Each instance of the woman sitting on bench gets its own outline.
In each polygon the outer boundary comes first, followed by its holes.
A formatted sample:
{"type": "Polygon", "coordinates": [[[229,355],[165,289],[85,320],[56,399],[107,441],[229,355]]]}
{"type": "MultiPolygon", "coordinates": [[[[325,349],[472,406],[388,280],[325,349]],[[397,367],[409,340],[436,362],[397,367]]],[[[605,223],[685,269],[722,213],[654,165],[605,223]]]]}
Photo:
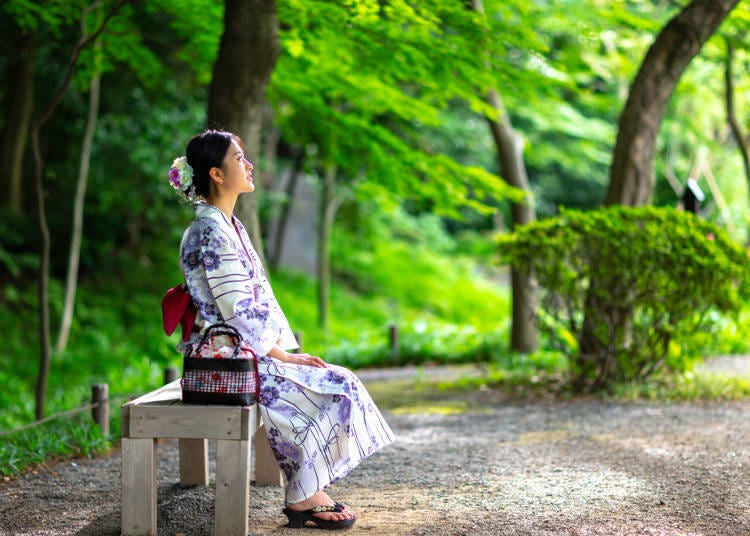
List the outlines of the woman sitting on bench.
{"type": "Polygon", "coordinates": [[[257,355],[260,387],[258,400],[271,447],[286,477],[285,513],[291,527],[305,527],[307,520],[325,529],[347,528],[355,523],[355,513],[347,507],[332,500],[323,490],[330,484],[346,475],[362,460],[393,441],[393,433],[359,379],[347,369],[325,363],[320,357],[288,351],[299,346],[273,293],[260,260],[241,222],[232,214],[239,195],[254,190],[253,164],[246,158],[240,138],[229,132],[208,130],[190,139],[185,156],[176,159],[170,172],[170,181],[175,190],[195,205],[195,219],[184,233],[181,245],[180,262],[190,296],[198,311],[190,338],[178,347],[182,351],[196,351],[205,329],[214,324],[223,322],[235,327],[257,355]]]}

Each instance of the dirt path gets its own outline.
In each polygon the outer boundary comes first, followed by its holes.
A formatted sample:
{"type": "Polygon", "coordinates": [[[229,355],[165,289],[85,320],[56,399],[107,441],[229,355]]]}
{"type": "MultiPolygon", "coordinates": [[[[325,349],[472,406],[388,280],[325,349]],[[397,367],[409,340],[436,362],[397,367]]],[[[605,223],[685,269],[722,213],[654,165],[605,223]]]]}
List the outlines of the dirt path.
{"type": "MultiPolygon", "coordinates": [[[[337,499],[353,506],[360,516],[357,525],[347,534],[388,535],[721,535],[750,535],[750,402],[701,404],[570,402],[507,402],[488,392],[452,392],[414,388],[408,371],[400,378],[378,379],[376,372],[362,375],[376,399],[389,399],[387,417],[398,437],[396,444],[370,458],[329,492],[337,499]],[[393,404],[392,393],[402,393],[402,404],[393,404]]],[[[119,535],[119,452],[99,459],[60,463],[0,487],[0,535],[119,535]]],[[[159,444],[159,535],[211,535],[213,488],[179,489],[175,441],[159,444]]],[[[301,534],[299,530],[283,529],[280,488],[251,488],[251,526],[253,534],[301,534]]]]}

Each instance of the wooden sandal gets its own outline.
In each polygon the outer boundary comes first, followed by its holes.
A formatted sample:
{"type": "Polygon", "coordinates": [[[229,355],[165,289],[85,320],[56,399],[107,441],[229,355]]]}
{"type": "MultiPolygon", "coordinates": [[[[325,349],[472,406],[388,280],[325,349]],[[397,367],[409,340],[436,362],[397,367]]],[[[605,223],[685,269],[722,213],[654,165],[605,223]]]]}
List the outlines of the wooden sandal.
{"type": "Polygon", "coordinates": [[[282,512],[287,516],[288,520],[287,528],[302,528],[311,527],[305,523],[311,520],[318,528],[329,530],[338,530],[351,527],[355,522],[356,518],[337,520],[339,521],[325,520],[314,515],[324,512],[343,512],[345,509],[343,505],[336,503],[335,506],[321,505],[315,507],[304,511],[295,511],[285,507],[282,512]]]}

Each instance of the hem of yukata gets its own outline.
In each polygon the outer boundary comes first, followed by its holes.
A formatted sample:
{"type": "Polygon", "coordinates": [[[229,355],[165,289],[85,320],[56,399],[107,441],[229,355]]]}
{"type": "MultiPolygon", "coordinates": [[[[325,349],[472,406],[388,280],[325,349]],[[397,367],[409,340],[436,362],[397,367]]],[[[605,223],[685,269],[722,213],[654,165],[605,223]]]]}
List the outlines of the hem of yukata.
{"type": "Polygon", "coordinates": [[[393,443],[391,440],[390,442],[380,445],[371,452],[372,453],[367,454],[355,461],[350,461],[331,478],[318,489],[312,492],[307,496],[294,500],[289,500],[289,492],[294,486],[285,481],[286,485],[285,496],[285,506],[303,501],[310,498],[316,493],[329,487],[348,475],[353,470],[363,461],[379,450],[393,443]]]}
{"type": "MultiPolygon", "coordinates": [[[[379,450],[393,444],[395,438],[392,430],[388,426],[388,437],[371,452],[363,455],[354,461],[350,460],[345,463],[330,479],[324,479],[319,488],[313,491],[308,495],[294,500],[289,500],[289,493],[294,485],[290,485],[284,476],[285,488],[285,505],[294,504],[303,501],[311,497],[316,493],[335,483],[346,476],[363,461],[371,456],[379,450]]],[[[346,368],[337,365],[329,364],[329,368],[338,369],[342,369],[350,374],[360,383],[361,382],[354,372],[346,368]]],[[[282,364],[285,363],[268,355],[258,357],[282,364]]],[[[259,383],[262,389],[263,383],[262,377],[265,375],[261,373],[261,379],[259,383]]],[[[275,376],[275,374],[269,372],[268,376],[275,376]]],[[[263,407],[259,400],[258,404],[263,407]]]]}

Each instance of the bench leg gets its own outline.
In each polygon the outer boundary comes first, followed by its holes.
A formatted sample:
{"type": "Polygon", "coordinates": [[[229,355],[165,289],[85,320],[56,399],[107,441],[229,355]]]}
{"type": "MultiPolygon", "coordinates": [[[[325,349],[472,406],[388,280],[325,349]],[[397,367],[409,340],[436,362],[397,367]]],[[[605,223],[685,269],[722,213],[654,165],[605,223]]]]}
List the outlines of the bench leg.
{"type": "Polygon", "coordinates": [[[255,432],[255,484],[258,486],[283,486],[282,475],[277,461],[268,441],[265,426],[263,425],[255,432]]]}
{"type": "Polygon", "coordinates": [[[182,487],[201,486],[205,486],[209,484],[208,439],[179,439],[179,446],[180,472],[180,483],[182,487]]]}
{"type": "Polygon", "coordinates": [[[121,476],[122,490],[121,535],[126,536],[151,536],[157,534],[157,514],[156,510],[157,500],[156,471],[156,444],[153,438],[140,439],[121,438],[122,459],[121,476]]]}
{"type": "Polygon", "coordinates": [[[217,440],[216,467],[216,480],[214,536],[248,536],[249,496],[250,440],[217,440]]]}

